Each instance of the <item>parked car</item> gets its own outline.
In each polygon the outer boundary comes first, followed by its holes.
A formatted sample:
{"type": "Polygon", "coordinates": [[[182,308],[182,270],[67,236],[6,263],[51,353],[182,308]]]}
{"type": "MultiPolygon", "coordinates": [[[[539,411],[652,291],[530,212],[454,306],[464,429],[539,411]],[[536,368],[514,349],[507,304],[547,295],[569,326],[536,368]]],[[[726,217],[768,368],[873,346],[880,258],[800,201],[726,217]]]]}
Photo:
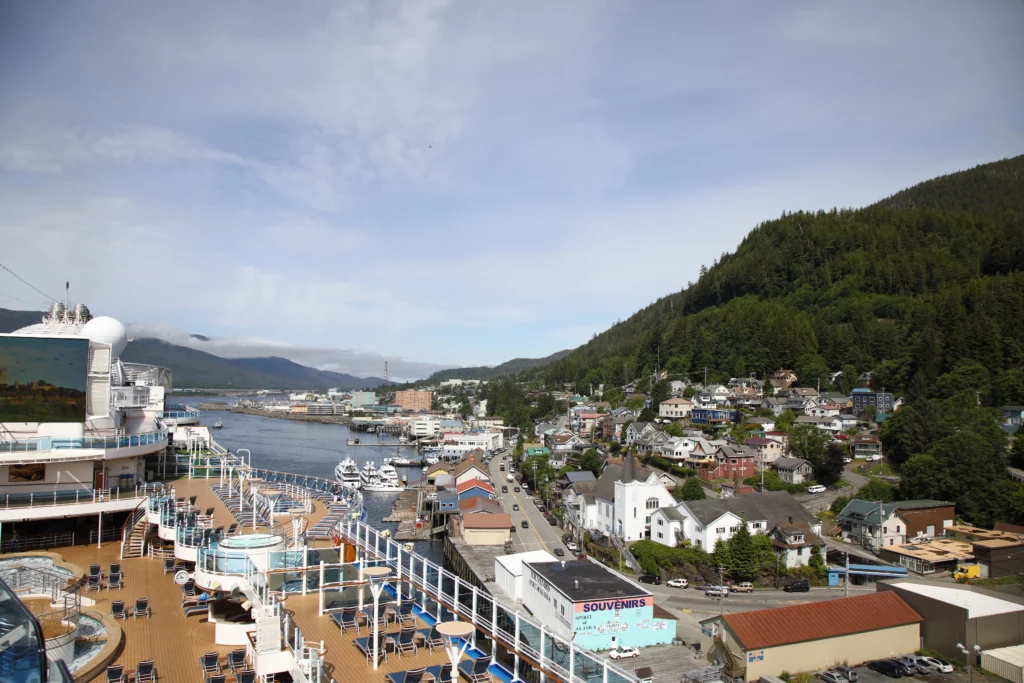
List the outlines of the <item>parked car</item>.
{"type": "Polygon", "coordinates": [[[749,582],[742,582],[737,584],[733,584],[730,588],[732,592],[741,592],[752,593],[754,589],[752,584],[749,582]]]}
{"type": "Polygon", "coordinates": [[[517,531],[517,529],[514,524],[510,526],[510,529],[511,533],[516,533],[517,531]]]}
{"type": "Polygon", "coordinates": [[[821,671],[816,673],[816,676],[825,683],[847,683],[847,679],[838,673],[831,671],[821,671]]]}
{"type": "Polygon", "coordinates": [[[841,675],[851,683],[856,683],[859,678],[857,671],[851,667],[843,665],[833,667],[833,670],[841,675]]]}
{"type": "Polygon", "coordinates": [[[705,595],[711,597],[723,598],[729,596],[729,591],[725,587],[717,586],[708,586],[705,590],[705,595]]]}
{"type": "Polygon", "coordinates": [[[519,511],[520,508],[518,504],[513,504],[513,511],[519,511]]]}
{"type": "Polygon", "coordinates": [[[660,576],[653,574],[643,574],[638,577],[638,580],[643,583],[658,585],[662,584],[660,576]]]}
{"type": "Polygon", "coordinates": [[[616,649],[612,649],[609,653],[609,658],[614,659],[632,658],[640,656],[639,650],[635,647],[621,647],[616,649]]]}
{"type": "Polygon", "coordinates": [[[523,520],[521,523],[521,527],[524,529],[525,529],[529,528],[529,524],[527,520],[523,520]]]}
{"type": "Polygon", "coordinates": [[[824,485],[816,484],[808,487],[808,492],[812,494],[818,494],[826,492],[826,488],[824,485]]]}
{"type": "Polygon", "coordinates": [[[505,471],[505,467],[504,465],[500,465],[500,471],[503,472],[505,471]]]}
{"type": "Polygon", "coordinates": [[[953,667],[945,661],[932,657],[917,657],[919,669],[922,663],[932,671],[940,673],[953,673],[953,667]]]}
{"type": "Polygon", "coordinates": [[[561,538],[562,542],[566,544],[570,543],[572,540],[572,536],[569,534],[563,534],[561,538]]]}
{"type": "Polygon", "coordinates": [[[579,549],[576,543],[570,539],[570,540],[564,542],[568,550],[575,552],[579,550],[579,549]]]}
{"type": "Polygon", "coordinates": [[[560,557],[564,557],[565,553],[562,548],[555,548],[553,552],[555,556],[560,557]]]}
{"type": "Polygon", "coordinates": [[[899,664],[892,660],[877,660],[868,663],[867,667],[872,670],[882,674],[891,678],[901,678],[903,669],[899,664]]]}
{"type": "Polygon", "coordinates": [[[905,655],[895,658],[895,661],[904,668],[903,675],[910,676],[917,674],[919,671],[915,656],[909,655],[905,655]]]}
{"type": "Polygon", "coordinates": [[[792,593],[795,592],[809,592],[810,588],[809,583],[805,580],[799,580],[785,586],[783,591],[792,593]]]}
{"type": "Polygon", "coordinates": [[[844,464],[850,464],[852,461],[852,459],[848,457],[844,457],[843,460],[844,464]]]}
{"type": "Polygon", "coordinates": [[[557,526],[558,522],[557,523],[557,519],[552,516],[548,518],[549,525],[552,526],[557,526]]]}
{"type": "Polygon", "coordinates": [[[687,588],[689,584],[687,579],[683,578],[677,578],[668,581],[667,586],[675,588],[687,588]]]}

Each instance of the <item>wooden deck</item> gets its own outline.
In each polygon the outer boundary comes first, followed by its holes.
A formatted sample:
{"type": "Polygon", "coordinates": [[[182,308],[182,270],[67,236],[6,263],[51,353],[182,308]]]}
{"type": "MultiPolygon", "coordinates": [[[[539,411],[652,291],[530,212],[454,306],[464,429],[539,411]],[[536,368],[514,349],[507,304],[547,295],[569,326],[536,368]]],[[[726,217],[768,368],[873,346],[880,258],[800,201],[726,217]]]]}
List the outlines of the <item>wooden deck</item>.
{"type": "MultiPolygon", "coordinates": [[[[111,601],[123,599],[130,610],[137,598],[148,598],[152,614],[150,618],[128,619],[121,623],[125,641],[114,662],[134,670],[139,661],[153,658],[161,683],[203,683],[204,677],[198,662],[202,654],[213,651],[225,655],[234,648],[214,645],[214,625],[207,622],[205,616],[184,617],[181,608],[181,592],[171,576],[163,574],[163,561],[145,558],[120,560],[120,542],[107,542],[98,549],[95,545],[54,548],[50,550],[86,570],[90,564],[100,564],[105,574],[111,562],[121,562],[124,579],[123,589],[82,592],[83,597],[97,602],[93,608],[83,604],[83,609],[109,614],[111,601]]],[[[417,655],[400,657],[393,655],[374,672],[353,642],[355,638],[370,635],[364,627],[361,634],[342,634],[329,616],[317,617],[318,595],[314,593],[304,596],[289,596],[283,606],[308,641],[325,641],[325,676],[340,683],[355,682],[382,683],[386,674],[418,667],[447,663],[447,656],[440,650],[433,653],[422,647],[417,655]]],[[[235,521],[209,485],[220,481],[212,477],[208,480],[182,480],[173,482],[178,497],[197,496],[196,506],[202,510],[212,507],[217,526],[227,526],[235,521]]],[[[324,504],[315,501],[315,510],[309,517],[309,526],[315,524],[326,512],[324,504]]],[[[418,621],[418,628],[426,628],[426,624],[418,621]]]]}

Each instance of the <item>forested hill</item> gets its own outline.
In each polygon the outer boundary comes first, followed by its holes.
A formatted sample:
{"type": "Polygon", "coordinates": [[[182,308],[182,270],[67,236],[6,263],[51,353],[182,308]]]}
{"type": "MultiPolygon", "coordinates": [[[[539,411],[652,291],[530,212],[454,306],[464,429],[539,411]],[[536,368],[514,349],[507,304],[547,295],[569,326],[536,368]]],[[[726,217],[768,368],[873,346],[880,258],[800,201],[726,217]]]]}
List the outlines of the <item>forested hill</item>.
{"type": "Polygon", "coordinates": [[[442,381],[456,378],[461,379],[488,380],[505,376],[514,376],[538,368],[546,366],[566,356],[571,351],[563,350],[542,358],[518,358],[510,360],[496,366],[485,366],[454,368],[436,372],[421,383],[432,384],[442,381]]]}
{"type": "MultiPolygon", "coordinates": [[[[709,371],[709,378],[717,379],[795,367],[805,383],[813,384],[830,369],[876,370],[879,383],[899,392],[918,370],[933,379],[960,361],[974,357],[999,381],[1002,371],[1024,364],[1024,275],[1024,155],[925,182],[864,209],[791,213],[757,226],[734,252],[725,256],[682,291],[663,298],[601,334],[545,370],[549,380],[620,384],[646,375],[658,367],[676,375],[709,371]]],[[[1009,400],[1013,394],[1000,391],[995,400],[1009,400]]]]}

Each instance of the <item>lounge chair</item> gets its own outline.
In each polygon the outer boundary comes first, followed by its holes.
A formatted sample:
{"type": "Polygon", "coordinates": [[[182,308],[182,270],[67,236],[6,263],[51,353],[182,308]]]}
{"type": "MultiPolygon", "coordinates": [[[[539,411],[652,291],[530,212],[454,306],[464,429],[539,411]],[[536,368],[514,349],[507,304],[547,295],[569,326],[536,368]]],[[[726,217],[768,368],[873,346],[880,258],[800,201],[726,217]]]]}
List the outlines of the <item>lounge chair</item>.
{"type": "Polygon", "coordinates": [[[226,683],[226,675],[222,674],[209,676],[205,678],[206,683],[226,683]]]}
{"type": "Polygon", "coordinates": [[[194,580],[189,579],[186,583],[181,586],[181,590],[184,597],[196,597],[195,584],[194,580]]]}
{"type": "Polygon", "coordinates": [[[105,679],[106,683],[126,683],[126,679],[123,665],[114,665],[112,666],[108,666],[106,670],[106,677],[105,679]]]}
{"type": "Polygon", "coordinates": [[[203,674],[207,676],[220,674],[221,670],[219,662],[219,652],[207,652],[199,658],[199,662],[203,670],[203,674]]]}
{"type": "Polygon", "coordinates": [[[204,515],[204,516],[208,517],[212,517],[214,513],[215,509],[214,507],[210,507],[205,510],[204,515]]]}
{"type": "Polygon", "coordinates": [[[136,619],[140,616],[144,616],[148,618],[151,616],[151,611],[148,604],[148,598],[137,598],[135,604],[133,611],[133,619],[136,619]]]}
{"type": "Polygon", "coordinates": [[[437,631],[436,624],[430,630],[425,639],[425,645],[430,648],[432,653],[436,647],[445,647],[445,638],[437,631]]]}
{"type": "Polygon", "coordinates": [[[424,681],[430,681],[433,677],[427,670],[427,666],[422,668],[412,669],[402,672],[398,672],[385,676],[390,683],[421,683],[424,681]]]}
{"type": "Polygon", "coordinates": [[[125,607],[125,602],[122,600],[111,602],[111,616],[115,619],[125,620],[127,615],[127,611],[125,607]]]}
{"type": "Polygon", "coordinates": [[[89,575],[90,577],[94,576],[99,577],[101,576],[101,566],[98,564],[91,564],[89,568],[89,575]]]}
{"type": "Polygon", "coordinates": [[[397,612],[396,619],[403,627],[415,626],[415,618],[413,614],[413,608],[415,603],[412,601],[404,601],[400,606],[397,612]]]}
{"type": "Polygon", "coordinates": [[[467,679],[471,683],[491,683],[491,676],[488,670],[492,660],[491,656],[487,656],[472,660],[462,661],[459,666],[459,670],[467,679]]]}
{"type": "Polygon", "coordinates": [[[247,669],[246,654],[246,650],[243,648],[239,648],[229,652],[228,657],[228,666],[232,672],[236,672],[247,669]]]}
{"type": "Polygon", "coordinates": [[[108,590],[115,589],[119,590],[123,588],[122,578],[122,574],[118,573],[111,573],[108,577],[107,585],[106,587],[108,590]]]}
{"type": "Polygon", "coordinates": [[[165,575],[170,573],[174,573],[177,569],[177,560],[174,558],[165,558],[163,572],[165,575]]]}
{"type": "Polygon", "coordinates": [[[146,660],[138,663],[135,671],[135,675],[134,679],[135,683],[156,683],[158,679],[153,660],[146,660]]]}
{"type": "Polygon", "coordinates": [[[237,529],[238,528],[238,524],[236,523],[232,523],[228,528],[226,533],[228,534],[226,535],[233,535],[237,529]]]}
{"type": "Polygon", "coordinates": [[[397,651],[402,655],[407,654],[417,654],[417,647],[414,638],[416,631],[414,627],[407,629],[402,629],[395,642],[397,651]]]}
{"type": "Polygon", "coordinates": [[[101,589],[100,576],[90,574],[87,579],[86,591],[97,590],[97,591],[101,589]]]}
{"type": "Polygon", "coordinates": [[[121,567],[120,563],[111,563],[109,570],[108,575],[121,574],[121,567]]]}
{"type": "Polygon", "coordinates": [[[197,496],[193,495],[194,496],[190,496],[188,501],[190,506],[194,506],[196,502],[197,498],[197,496]]]}
{"type": "Polygon", "coordinates": [[[255,683],[255,670],[248,669],[239,672],[236,674],[235,683],[255,683]]]}
{"type": "MultiPolygon", "coordinates": [[[[394,636],[382,631],[378,633],[379,649],[379,661],[388,662],[388,655],[384,640],[394,636]]],[[[373,664],[374,646],[372,635],[366,638],[366,648],[365,652],[367,664],[373,664]]]]}
{"type": "Polygon", "coordinates": [[[428,682],[432,676],[435,683],[451,683],[452,679],[452,667],[450,663],[448,663],[440,666],[438,674],[434,674],[433,670],[428,670],[428,673],[424,680],[428,682]]]}
{"type": "Polygon", "coordinates": [[[356,609],[354,606],[349,608],[344,608],[338,617],[337,621],[341,632],[344,633],[347,631],[354,630],[358,633],[360,633],[360,627],[358,621],[355,616],[356,609]]]}

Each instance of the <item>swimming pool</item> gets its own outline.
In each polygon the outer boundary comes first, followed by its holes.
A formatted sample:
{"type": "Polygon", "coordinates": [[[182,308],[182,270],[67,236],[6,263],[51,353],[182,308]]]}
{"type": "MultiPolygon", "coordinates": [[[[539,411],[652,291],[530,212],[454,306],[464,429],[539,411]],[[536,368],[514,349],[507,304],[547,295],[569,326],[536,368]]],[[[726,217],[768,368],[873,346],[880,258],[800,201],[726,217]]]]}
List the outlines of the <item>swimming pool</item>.
{"type": "Polygon", "coordinates": [[[74,646],[74,659],[69,664],[69,669],[73,672],[80,670],[89,664],[106,646],[107,631],[102,622],[92,617],[82,614],[79,619],[77,639],[74,646]],[[95,638],[90,640],[83,640],[83,638],[95,638]]]}
{"type": "Polygon", "coordinates": [[[280,545],[284,543],[284,539],[281,535],[261,534],[249,534],[245,535],[227,537],[220,541],[220,548],[224,550],[249,549],[260,549],[269,548],[280,545]]]}
{"type": "Polygon", "coordinates": [[[45,556],[15,556],[0,559],[0,572],[11,571],[17,571],[22,569],[37,570],[43,570],[49,573],[54,573],[63,574],[71,577],[74,575],[72,571],[64,567],[56,565],[52,558],[45,556]]]}

